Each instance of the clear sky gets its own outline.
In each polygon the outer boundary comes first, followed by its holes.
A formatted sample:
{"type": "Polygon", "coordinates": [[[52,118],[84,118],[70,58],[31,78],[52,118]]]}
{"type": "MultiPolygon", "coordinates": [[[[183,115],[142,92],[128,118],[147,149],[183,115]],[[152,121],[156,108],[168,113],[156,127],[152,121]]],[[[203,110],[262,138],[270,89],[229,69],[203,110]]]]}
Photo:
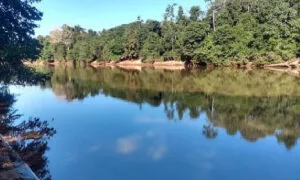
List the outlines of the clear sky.
{"type": "Polygon", "coordinates": [[[204,0],[42,0],[42,2],[37,5],[38,9],[44,13],[43,20],[39,22],[40,27],[36,29],[36,35],[46,35],[52,30],[64,24],[74,25],[78,25],[78,24],[87,29],[91,29],[99,31],[105,28],[106,29],[117,26],[117,25],[129,23],[136,20],[137,16],[141,16],[143,20],[147,19],[162,20],[164,11],[168,4],[176,3],[182,5],[187,13],[192,5],[200,5],[202,9],[205,9],[205,5],[204,0]]]}

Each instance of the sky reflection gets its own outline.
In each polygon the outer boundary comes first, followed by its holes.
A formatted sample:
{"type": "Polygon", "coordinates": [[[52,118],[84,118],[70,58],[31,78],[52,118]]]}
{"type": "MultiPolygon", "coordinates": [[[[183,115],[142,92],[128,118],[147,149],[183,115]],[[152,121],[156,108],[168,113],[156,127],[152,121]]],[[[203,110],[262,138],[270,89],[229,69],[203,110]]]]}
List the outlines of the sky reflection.
{"type": "MultiPolygon", "coordinates": [[[[192,180],[206,179],[210,180],[221,179],[244,179],[248,180],[259,179],[298,179],[300,175],[299,170],[300,149],[298,137],[299,133],[298,125],[299,105],[298,97],[275,96],[279,91],[273,92],[274,96],[248,97],[247,95],[258,94],[258,92],[248,92],[239,91],[239,96],[232,96],[216,94],[174,92],[170,93],[162,91],[154,92],[150,90],[133,90],[119,84],[101,84],[102,82],[89,83],[82,77],[75,76],[67,79],[71,79],[73,90],[68,92],[63,88],[59,90],[60,95],[68,93],[63,100],[57,98],[58,91],[53,90],[58,87],[62,87],[66,83],[55,82],[53,77],[51,86],[47,87],[33,86],[19,87],[11,86],[11,92],[18,94],[15,108],[26,117],[37,116],[45,120],[54,118],[52,124],[58,132],[49,142],[50,150],[46,153],[49,160],[49,168],[53,179],[111,179],[140,179],[151,180],[155,179],[192,180]]],[[[139,74],[127,79],[138,82],[139,74]]],[[[169,74],[170,78],[174,75],[180,76],[180,74],[169,74]]]]}

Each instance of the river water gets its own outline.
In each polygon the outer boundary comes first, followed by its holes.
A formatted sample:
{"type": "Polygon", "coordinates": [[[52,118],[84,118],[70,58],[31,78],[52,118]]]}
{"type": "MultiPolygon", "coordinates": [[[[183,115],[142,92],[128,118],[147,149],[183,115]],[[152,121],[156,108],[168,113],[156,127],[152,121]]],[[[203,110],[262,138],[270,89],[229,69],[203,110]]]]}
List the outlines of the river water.
{"type": "Polygon", "coordinates": [[[91,179],[116,180],[125,179],[162,180],[166,179],[179,180],[216,180],[220,179],[243,180],[271,179],[294,180],[300,179],[300,147],[299,143],[300,131],[300,79],[281,72],[262,70],[215,69],[209,70],[174,71],[147,69],[137,70],[129,70],[114,68],[95,69],[91,68],[59,67],[54,68],[45,67],[36,69],[44,73],[51,73],[51,79],[45,83],[34,86],[9,86],[10,92],[16,95],[16,101],[13,106],[22,115],[22,119],[37,117],[48,122],[57,132],[51,139],[47,140],[48,151],[43,155],[46,160],[43,168],[53,180],[84,180],[91,179]]]}

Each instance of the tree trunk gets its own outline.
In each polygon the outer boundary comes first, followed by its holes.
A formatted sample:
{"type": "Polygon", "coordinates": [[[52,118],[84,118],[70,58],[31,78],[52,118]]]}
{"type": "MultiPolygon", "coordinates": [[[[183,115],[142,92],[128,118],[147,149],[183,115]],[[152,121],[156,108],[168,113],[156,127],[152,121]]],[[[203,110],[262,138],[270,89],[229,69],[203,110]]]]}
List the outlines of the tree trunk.
{"type": "Polygon", "coordinates": [[[215,32],[216,27],[215,26],[215,8],[213,11],[213,29],[215,32]]]}

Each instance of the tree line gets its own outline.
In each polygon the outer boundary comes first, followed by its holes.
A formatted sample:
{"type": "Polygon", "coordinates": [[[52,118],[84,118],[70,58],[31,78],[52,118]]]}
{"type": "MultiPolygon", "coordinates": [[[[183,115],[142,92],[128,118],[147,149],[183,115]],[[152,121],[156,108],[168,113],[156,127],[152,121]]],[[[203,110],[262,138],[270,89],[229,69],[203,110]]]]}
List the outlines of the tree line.
{"type": "Polygon", "coordinates": [[[40,59],[45,60],[53,60],[64,61],[68,60],[81,61],[111,61],[141,59],[144,61],[166,61],[170,60],[189,61],[200,63],[220,65],[237,64],[246,64],[251,62],[257,64],[273,63],[290,60],[296,58],[300,55],[300,0],[206,0],[208,10],[204,11],[198,6],[192,6],[187,14],[181,5],[174,4],[168,5],[165,11],[163,19],[161,22],[154,20],[142,20],[139,16],[135,22],[99,32],[91,30],[86,31],[85,29],[79,26],[72,27],[64,24],[60,29],[53,30],[48,36],[39,36],[38,39],[42,46],[41,50],[40,59]]]}
{"type": "Polygon", "coordinates": [[[33,59],[65,61],[69,60],[78,61],[111,61],[141,59],[145,61],[166,61],[170,60],[189,61],[199,63],[220,65],[253,63],[258,64],[263,64],[287,61],[299,57],[300,53],[300,0],[205,0],[207,5],[204,12],[199,6],[192,6],[187,13],[182,6],[175,4],[168,5],[162,21],[150,20],[143,21],[139,16],[136,21],[110,29],[100,31],[86,30],[79,26],[64,25],[59,29],[53,31],[47,36],[39,36],[37,39],[33,38],[34,30],[37,26],[36,22],[42,19],[42,12],[38,11],[33,5],[41,0],[25,1],[21,0],[13,1],[0,1],[1,20],[0,25],[0,64],[8,62],[19,62],[23,59],[33,59]]]}

